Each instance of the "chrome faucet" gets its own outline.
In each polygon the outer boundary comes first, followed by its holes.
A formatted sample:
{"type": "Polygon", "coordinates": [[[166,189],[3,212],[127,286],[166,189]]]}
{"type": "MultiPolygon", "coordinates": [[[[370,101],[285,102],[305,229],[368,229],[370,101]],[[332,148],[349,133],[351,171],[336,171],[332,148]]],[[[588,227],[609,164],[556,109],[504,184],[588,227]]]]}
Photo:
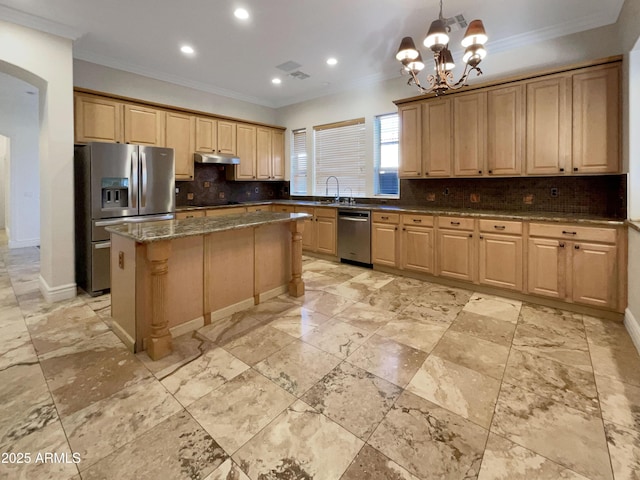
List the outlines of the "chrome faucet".
{"type": "Polygon", "coordinates": [[[336,180],[336,192],[335,201],[339,203],[340,201],[339,181],[337,177],[332,175],[327,178],[326,183],[326,187],[325,196],[328,196],[328,184],[330,179],[333,178],[336,180]]]}
{"type": "Polygon", "coordinates": [[[350,195],[347,197],[346,198],[345,203],[350,204],[348,205],[355,204],[355,200],[353,197],[353,193],[352,188],[348,186],[349,187],[345,187],[350,191],[350,195]]]}

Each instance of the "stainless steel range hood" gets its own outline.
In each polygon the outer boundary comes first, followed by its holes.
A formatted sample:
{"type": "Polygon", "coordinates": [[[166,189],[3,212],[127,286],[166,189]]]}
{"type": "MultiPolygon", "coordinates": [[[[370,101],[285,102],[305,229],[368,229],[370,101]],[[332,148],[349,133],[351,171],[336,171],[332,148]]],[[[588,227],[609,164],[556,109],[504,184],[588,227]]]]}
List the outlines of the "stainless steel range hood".
{"type": "Polygon", "coordinates": [[[195,162],[200,163],[214,164],[231,165],[235,165],[240,163],[240,159],[236,156],[228,154],[200,152],[196,152],[194,155],[195,162]]]}

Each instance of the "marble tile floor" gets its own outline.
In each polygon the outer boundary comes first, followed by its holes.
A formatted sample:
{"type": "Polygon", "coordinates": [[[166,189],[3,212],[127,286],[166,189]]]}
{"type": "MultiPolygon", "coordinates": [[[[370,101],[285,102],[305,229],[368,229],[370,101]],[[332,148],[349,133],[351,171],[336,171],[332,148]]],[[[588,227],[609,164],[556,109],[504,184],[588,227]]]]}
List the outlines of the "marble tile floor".
{"type": "Polygon", "coordinates": [[[301,299],[282,296],[223,320],[222,326],[210,327],[174,339],[175,353],[155,363],[144,353],[130,354],[109,328],[109,295],[94,298],[81,294],[75,299],[48,306],[37,291],[38,249],[9,250],[0,239],[0,479],[74,479],[326,480],[535,479],[640,480],[640,358],[623,326],[619,323],[305,257],[304,269],[309,289],[301,299]]]}

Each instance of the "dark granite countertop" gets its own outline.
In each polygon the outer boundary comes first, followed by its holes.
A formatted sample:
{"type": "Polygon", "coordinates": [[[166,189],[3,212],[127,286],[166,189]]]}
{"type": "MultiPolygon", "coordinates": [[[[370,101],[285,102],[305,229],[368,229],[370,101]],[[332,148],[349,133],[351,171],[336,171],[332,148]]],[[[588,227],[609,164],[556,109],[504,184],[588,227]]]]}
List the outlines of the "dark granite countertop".
{"type": "Polygon", "coordinates": [[[253,227],[268,224],[288,222],[309,217],[309,214],[299,213],[263,212],[251,212],[249,213],[233,214],[214,217],[205,217],[177,220],[169,220],[154,222],[130,223],[107,227],[107,231],[132,239],[140,243],[148,243],[160,241],[207,234],[216,232],[253,227]]]}
{"type": "Polygon", "coordinates": [[[252,202],[230,205],[194,206],[177,207],[176,211],[182,211],[217,208],[230,208],[234,207],[273,204],[278,204],[349,209],[366,209],[402,213],[411,213],[480,218],[497,218],[507,220],[555,222],[560,223],[566,222],[600,226],[620,226],[626,223],[632,226],[630,222],[598,216],[571,213],[549,212],[535,212],[492,210],[474,210],[447,208],[435,208],[422,205],[405,205],[401,206],[374,204],[360,204],[352,205],[304,200],[275,200],[271,201],[252,202]]]}

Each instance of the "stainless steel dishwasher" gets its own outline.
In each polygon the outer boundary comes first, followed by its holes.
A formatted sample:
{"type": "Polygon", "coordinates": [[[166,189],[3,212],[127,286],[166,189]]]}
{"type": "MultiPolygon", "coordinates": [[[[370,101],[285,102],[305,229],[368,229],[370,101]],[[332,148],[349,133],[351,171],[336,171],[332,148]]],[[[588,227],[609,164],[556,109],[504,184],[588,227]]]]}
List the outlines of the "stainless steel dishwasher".
{"type": "Polygon", "coordinates": [[[370,210],[352,209],[338,209],[338,255],[340,259],[364,264],[371,265],[371,227],[370,210]]]}

